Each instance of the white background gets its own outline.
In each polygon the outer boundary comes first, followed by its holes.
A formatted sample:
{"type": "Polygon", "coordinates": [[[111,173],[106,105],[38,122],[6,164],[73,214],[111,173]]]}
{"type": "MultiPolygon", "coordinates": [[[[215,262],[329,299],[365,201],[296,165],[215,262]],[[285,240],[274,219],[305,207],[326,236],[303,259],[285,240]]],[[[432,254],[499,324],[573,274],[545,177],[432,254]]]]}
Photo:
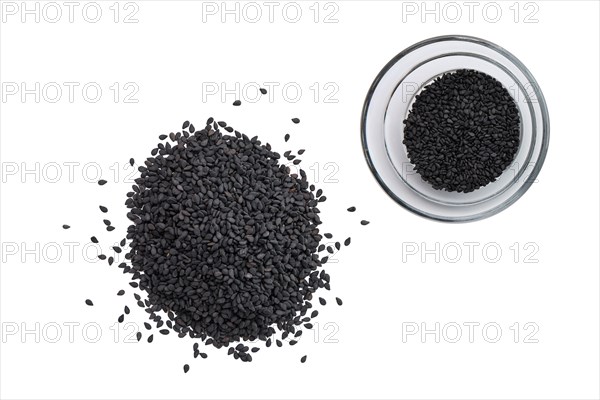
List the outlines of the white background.
{"type": "Polygon", "coordinates": [[[456,2],[463,16],[455,23],[455,10],[442,3],[426,3],[440,14],[422,15],[422,3],[338,1],[331,7],[321,3],[317,24],[311,2],[300,2],[301,21],[291,24],[282,17],[283,2],[275,10],[272,24],[261,1],[262,19],[257,23],[203,14],[203,2],[136,1],[133,6],[121,5],[117,24],[112,1],[99,3],[103,14],[96,24],[83,19],[81,1],[69,23],[68,8],[59,1],[63,19],[51,24],[55,11],[47,7],[37,23],[33,14],[21,22],[21,2],[15,16],[4,1],[0,33],[0,76],[3,92],[0,115],[2,176],[1,203],[1,317],[2,323],[0,396],[10,398],[599,398],[599,157],[598,92],[599,7],[597,2],[499,2],[491,6],[478,2],[470,22],[467,4],[456,2]],[[117,339],[112,328],[126,303],[134,310],[127,320],[141,325],[146,315],[135,303],[127,278],[104,262],[86,262],[81,249],[95,233],[104,244],[122,239],[127,224],[124,205],[129,157],[142,161],[161,134],[176,131],[187,118],[200,127],[209,115],[224,120],[252,136],[258,135],[279,150],[307,148],[302,166],[313,166],[329,200],[322,207],[323,226],[339,239],[352,236],[353,244],[336,256],[340,263],[328,265],[333,287],[319,318],[318,338],[309,330],[297,346],[261,350],[251,363],[236,362],[223,351],[207,348],[209,359],[192,359],[192,340],[156,335],[154,343],[138,343],[127,343],[123,326],[117,339]],[[551,122],[550,149],[537,183],[511,208],[485,221],[458,225],[433,222],[411,214],[392,201],[377,184],[364,161],[359,136],[360,115],[367,90],[382,67],[401,50],[428,37],[455,33],[479,36],[498,44],[516,55],[536,77],[547,100],[551,122]],[[242,94],[204,96],[207,82],[234,88],[237,81],[241,88],[253,82],[276,82],[280,85],[255,104],[242,94]],[[429,330],[440,324],[439,344],[433,334],[403,337],[403,327],[424,325],[429,330]],[[83,98],[81,89],[87,82],[99,85],[104,92],[96,104],[83,98]],[[106,234],[98,204],[107,206],[116,231],[106,234]],[[281,88],[290,83],[303,89],[299,102],[283,96],[281,88]],[[41,96],[6,93],[23,83],[31,90],[39,83],[41,96]],[[91,183],[98,165],[109,182],[104,188],[91,183]],[[100,327],[103,336],[93,344],[94,329],[82,333],[84,324],[100,327]],[[496,344],[494,328],[483,334],[482,327],[489,323],[503,330],[496,344]],[[63,87],[62,97],[54,104],[53,82],[63,87]],[[136,103],[125,102],[124,96],[137,86],[136,103]],[[471,344],[465,323],[478,323],[471,344]],[[78,83],[71,103],[65,82],[78,83]],[[110,88],[116,81],[121,89],[116,104],[110,88]],[[135,10],[136,23],[123,23],[124,16],[135,10]],[[335,10],[336,23],[324,23],[325,16],[335,10]],[[462,337],[453,344],[456,324],[462,327],[462,337]],[[477,243],[471,260],[465,242],[477,243]],[[238,96],[244,102],[240,108],[230,106],[238,96]],[[354,215],[344,211],[351,204],[359,209],[354,215]],[[335,295],[345,300],[342,308],[334,304],[335,295]],[[358,223],[362,217],[373,222],[365,228],[358,223]],[[121,287],[128,291],[125,297],[114,296],[121,287]],[[94,299],[95,307],[84,306],[85,298],[94,299]],[[69,339],[68,323],[78,323],[69,339]],[[464,254],[452,263],[457,246],[464,254]],[[302,118],[298,126],[289,122],[292,116],[302,118]],[[182,372],[184,362],[192,366],[188,374],[182,372]],[[293,135],[289,143],[282,142],[285,133],[293,135]],[[74,246],[74,258],[69,258],[68,246],[74,246]],[[494,23],[496,7],[503,13],[494,23]],[[321,88],[315,104],[315,85],[321,88]]]}

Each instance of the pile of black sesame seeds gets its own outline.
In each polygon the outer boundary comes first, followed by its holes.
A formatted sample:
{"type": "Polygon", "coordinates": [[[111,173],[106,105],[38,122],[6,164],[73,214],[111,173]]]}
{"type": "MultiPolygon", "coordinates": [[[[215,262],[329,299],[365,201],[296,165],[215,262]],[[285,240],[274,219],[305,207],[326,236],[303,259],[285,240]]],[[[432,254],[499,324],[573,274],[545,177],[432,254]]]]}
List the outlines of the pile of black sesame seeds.
{"type": "MultiPolygon", "coordinates": [[[[260,348],[247,346],[245,342],[263,341],[266,347],[296,344],[305,329],[313,329],[312,319],[319,316],[312,299],[318,289],[330,290],[330,275],[323,269],[330,255],[351,244],[350,237],[331,246],[323,243],[333,238],[331,233],[321,234],[318,204],[326,200],[322,190],[309,183],[305,171],[299,168],[297,175],[281,162],[282,156],[256,137],[250,138],[222,122],[209,118],[199,131],[186,120],[180,132],[159,136],[160,142],[138,169],[140,173],[127,197],[128,217],[132,222],[124,239],[111,249],[117,254],[124,252],[125,261],[117,265],[126,274],[131,274],[130,286],[146,293],[146,300],[134,292],[138,307],[144,309],[160,334],[167,335],[173,330],[181,338],[188,336],[194,338],[193,357],[208,358],[207,354],[199,350],[199,342],[219,348],[225,348],[232,357],[248,363],[260,348]]],[[[295,154],[287,150],[283,157],[294,165],[301,164],[302,149],[295,154]]],[[[122,323],[131,310],[126,306],[117,320],[122,323]]],[[[115,229],[109,220],[103,219],[108,231],[115,229]]],[[[318,296],[319,305],[326,306],[326,300],[318,296]]],[[[152,344],[155,335],[151,334],[145,339],[152,344]]],[[[107,207],[99,206],[101,213],[108,213],[107,207]]],[[[153,326],[145,321],[146,330],[151,331],[153,326]]],[[[336,296],[336,303],[341,306],[343,301],[336,296]]],[[[189,372],[189,364],[184,364],[184,372],[189,372]]],[[[352,206],[346,210],[353,213],[357,208],[352,206]]],[[[111,266],[115,259],[108,256],[108,262],[111,266]]],[[[139,331],[136,336],[139,342],[143,336],[139,331]]],[[[107,260],[106,255],[100,254],[98,259],[107,260]]],[[[87,298],[85,304],[93,306],[93,302],[87,298]]],[[[123,296],[126,292],[120,289],[117,296],[123,296]]],[[[291,122],[297,124],[301,121],[294,117],[291,122]]],[[[367,225],[369,221],[361,220],[360,225],[367,225]]],[[[307,359],[306,355],[300,358],[303,364],[307,359]]],[[[107,182],[101,179],[98,184],[102,186],[107,182]]],[[[93,235],[90,241],[99,243],[93,235]]]]}
{"type": "Polygon", "coordinates": [[[435,189],[460,192],[471,192],[496,180],[513,161],[520,142],[520,117],[515,101],[508,91],[499,81],[484,73],[472,70],[459,70],[442,75],[423,88],[421,93],[417,95],[405,123],[404,140],[408,156],[416,172],[435,189]]]}

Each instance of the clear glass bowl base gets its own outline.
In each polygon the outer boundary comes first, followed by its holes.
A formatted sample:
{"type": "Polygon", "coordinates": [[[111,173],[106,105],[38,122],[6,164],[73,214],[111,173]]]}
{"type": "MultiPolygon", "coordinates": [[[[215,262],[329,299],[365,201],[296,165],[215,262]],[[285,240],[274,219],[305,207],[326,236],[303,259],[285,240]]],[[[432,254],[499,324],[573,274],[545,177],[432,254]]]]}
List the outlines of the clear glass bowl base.
{"type": "Polygon", "coordinates": [[[409,210],[425,217],[447,222],[464,222],[482,219],[504,210],[522,196],[534,181],[542,166],[547,151],[549,138],[549,118],[543,95],[532,75],[519,60],[502,48],[482,39],[465,36],[442,36],[419,42],[400,53],[384,67],[370,88],[363,110],[361,132],[363,148],[369,167],[384,190],[398,203],[409,210]],[[519,110],[521,121],[521,142],[513,162],[496,181],[469,193],[451,192],[433,189],[414,169],[407,156],[407,151],[403,141],[405,120],[417,94],[436,77],[458,69],[472,69],[488,74],[500,82],[512,95],[519,110]]]}

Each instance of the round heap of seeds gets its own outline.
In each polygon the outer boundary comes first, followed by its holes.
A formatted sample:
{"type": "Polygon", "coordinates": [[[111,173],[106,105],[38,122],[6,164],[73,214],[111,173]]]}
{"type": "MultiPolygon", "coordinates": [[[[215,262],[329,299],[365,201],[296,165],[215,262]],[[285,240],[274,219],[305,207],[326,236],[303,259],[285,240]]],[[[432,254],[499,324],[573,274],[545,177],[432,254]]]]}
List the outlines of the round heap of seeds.
{"type": "Polygon", "coordinates": [[[502,84],[489,75],[473,70],[457,70],[437,78],[417,95],[405,122],[404,139],[408,157],[421,177],[436,189],[460,192],[471,192],[496,180],[512,162],[518,149],[520,140],[520,119],[517,107],[512,97],[502,84]]]}
{"type": "MultiPolygon", "coordinates": [[[[133,223],[127,233],[131,248],[126,256],[131,262],[130,272],[148,294],[147,311],[152,318],[158,311],[166,311],[173,322],[172,327],[182,336],[189,335],[221,347],[240,340],[266,340],[276,332],[274,326],[283,332],[295,333],[297,326],[310,320],[306,314],[311,307],[312,294],[320,287],[329,288],[329,274],[317,270],[327,259],[319,259],[318,250],[320,240],[318,198],[313,194],[314,186],[308,184],[304,170],[297,175],[279,162],[280,155],[255,137],[251,139],[221,122],[214,122],[211,117],[203,130],[196,131],[193,125],[184,122],[183,131],[168,135],[172,143],[160,143],[139,169],[141,173],[127,199],[128,217],[133,223]],[[224,129],[233,135],[222,134],[220,128],[224,129]]],[[[231,352],[241,351],[246,362],[252,360],[242,347],[231,352]]]]}

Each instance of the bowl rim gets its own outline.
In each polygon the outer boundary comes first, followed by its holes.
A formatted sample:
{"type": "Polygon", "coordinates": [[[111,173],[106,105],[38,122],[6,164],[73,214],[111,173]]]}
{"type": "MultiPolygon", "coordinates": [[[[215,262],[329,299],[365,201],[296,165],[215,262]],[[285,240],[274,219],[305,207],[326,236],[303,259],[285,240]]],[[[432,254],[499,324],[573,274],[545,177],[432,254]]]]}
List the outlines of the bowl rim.
{"type": "Polygon", "coordinates": [[[371,85],[365,99],[361,115],[361,142],[364,156],[371,172],[382,189],[397,203],[411,212],[422,217],[440,222],[457,223],[473,222],[487,218],[499,213],[514,203],[529,189],[537,177],[545,161],[549,145],[550,123],[546,101],[539,85],[527,67],[514,55],[502,47],[485,39],[467,35],[443,35],[429,38],[418,42],[406,48],[391,59],[378,74],[371,85]],[[474,43],[490,48],[509,59],[525,76],[532,85],[542,117],[541,147],[539,155],[528,178],[511,197],[496,207],[469,217],[445,217],[429,213],[412,206],[404,201],[391,190],[379,175],[369,152],[366,136],[366,121],[369,107],[374,93],[380,82],[387,72],[401,59],[413,51],[427,45],[445,41],[462,41],[474,43]]]}

